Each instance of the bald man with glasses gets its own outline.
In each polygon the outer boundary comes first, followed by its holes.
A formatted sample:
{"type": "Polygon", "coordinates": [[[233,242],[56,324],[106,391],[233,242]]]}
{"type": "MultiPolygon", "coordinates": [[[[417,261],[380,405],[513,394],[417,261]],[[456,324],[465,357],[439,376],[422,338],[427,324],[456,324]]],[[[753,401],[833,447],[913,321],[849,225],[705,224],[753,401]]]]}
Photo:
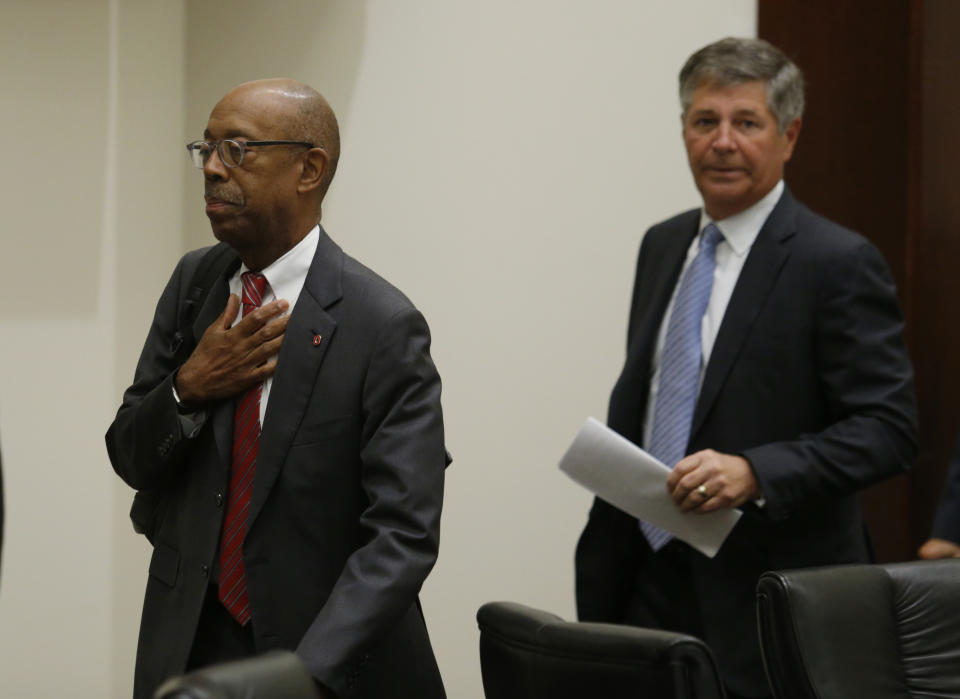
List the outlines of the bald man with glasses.
{"type": "Polygon", "coordinates": [[[341,250],[319,225],[322,203],[336,168],[339,152],[338,126],[329,104],[310,87],[290,80],[277,79],[241,84],[214,106],[203,138],[186,146],[193,164],[202,169],[207,216],[219,245],[184,255],[161,297],[136,372],[106,439],[114,471],[137,492],[130,517],[153,546],[140,630],[134,696],[147,699],[165,678],[198,667],[280,649],[295,650],[316,681],[319,697],[443,698],[445,694],[417,596],[437,556],[445,468],[450,461],[444,446],[439,377],[430,356],[430,334],[423,317],[402,293],[341,250]]]}

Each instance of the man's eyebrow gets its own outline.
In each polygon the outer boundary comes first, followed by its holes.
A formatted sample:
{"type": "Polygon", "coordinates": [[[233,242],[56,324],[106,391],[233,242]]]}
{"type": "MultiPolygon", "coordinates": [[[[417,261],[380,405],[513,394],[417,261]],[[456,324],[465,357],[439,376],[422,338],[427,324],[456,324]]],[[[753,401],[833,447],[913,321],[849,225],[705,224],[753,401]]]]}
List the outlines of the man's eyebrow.
{"type": "MultiPolygon", "coordinates": [[[[753,116],[758,117],[763,116],[763,111],[750,107],[741,107],[733,110],[733,116],[737,117],[748,116],[753,116]]],[[[704,107],[689,111],[689,116],[714,116],[719,114],[718,110],[710,107],[704,107]]]]}
{"type": "Polygon", "coordinates": [[[758,110],[752,107],[743,107],[735,110],[734,113],[735,116],[750,116],[759,117],[764,115],[763,110],[758,110]]]}

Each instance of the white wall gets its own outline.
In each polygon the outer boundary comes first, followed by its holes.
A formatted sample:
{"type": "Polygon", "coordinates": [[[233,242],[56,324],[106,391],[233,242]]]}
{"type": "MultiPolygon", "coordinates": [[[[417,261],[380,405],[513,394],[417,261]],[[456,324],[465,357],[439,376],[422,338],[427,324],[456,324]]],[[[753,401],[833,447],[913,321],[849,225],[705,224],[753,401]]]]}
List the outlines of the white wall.
{"type": "Polygon", "coordinates": [[[421,0],[401,3],[388,0],[164,0],[1,0],[0,9],[0,89],[16,98],[0,107],[0,202],[5,213],[0,249],[11,273],[0,279],[0,413],[8,512],[0,603],[0,696],[90,696],[128,697],[147,551],[125,519],[130,493],[110,472],[101,437],[131,373],[157,297],[180,250],[211,241],[201,205],[199,176],[188,167],[182,144],[201,135],[211,105],[235,82],[285,74],[316,85],[338,110],[344,136],[342,163],[325,209],[324,226],[344,247],[406,291],[431,321],[452,451],[440,560],[423,593],[425,611],[450,697],[481,698],[475,612],[480,603],[494,599],[517,599],[573,618],[572,553],[590,498],[556,471],[556,460],[585,416],[605,417],[607,395],[622,363],[627,306],[637,245],[646,225],[697,202],[680,145],[675,75],[686,54],[717,37],[754,34],[755,0],[656,2],[545,0],[421,0]],[[225,33],[225,17],[243,18],[225,33]]]}
{"type": "MultiPolygon", "coordinates": [[[[481,603],[498,598],[525,602],[573,619],[573,550],[591,499],[556,470],[557,460],[587,414],[605,418],[607,397],[623,361],[627,310],[639,237],[646,226],[697,201],[682,151],[675,74],[690,51],[724,34],[753,35],[755,3],[667,3],[542,1],[418,2],[419,13],[410,13],[402,3],[369,3],[362,61],[352,97],[343,156],[325,226],[348,250],[396,282],[424,310],[434,333],[434,353],[445,383],[444,408],[454,462],[449,471],[440,560],[423,593],[425,610],[450,697],[481,698],[475,613],[481,603]]],[[[320,65],[300,68],[308,81],[325,75],[320,65]]]]}
{"type": "MultiPolygon", "coordinates": [[[[186,37],[185,0],[116,0],[116,61],[114,79],[117,94],[114,199],[114,293],[107,303],[113,303],[115,353],[108,425],[125,388],[129,385],[160,293],[184,248],[182,231],[183,183],[186,178],[184,136],[186,37]]],[[[118,478],[113,477],[112,599],[111,658],[109,673],[112,679],[110,696],[120,699],[131,695],[139,618],[151,550],[144,538],[134,535],[128,516],[133,491],[118,478]]],[[[103,448],[97,467],[109,471],[103,448]]]]}
{"type": "Polygon", "coordinates": [[[104,695],[109,691],[110,552],[112,479],[103,462],[100,440],[112,381],[111,323],[100,306],[101,281],[108,273],[103,253],[108,92],[108,2],[90,2],[5,3],[0,21],[0,93],[4,94],[0,148],[5,163],[0,169],[0,208],[3,212],[2,258],[4,267],[0,317],[2,383],[0,390],[7,516],[0,615],[0,679],[4,695],[34,697],[68,694],[69,679],[104,695]],[[62,398],[65,392],[84,401],[62,398]]]}

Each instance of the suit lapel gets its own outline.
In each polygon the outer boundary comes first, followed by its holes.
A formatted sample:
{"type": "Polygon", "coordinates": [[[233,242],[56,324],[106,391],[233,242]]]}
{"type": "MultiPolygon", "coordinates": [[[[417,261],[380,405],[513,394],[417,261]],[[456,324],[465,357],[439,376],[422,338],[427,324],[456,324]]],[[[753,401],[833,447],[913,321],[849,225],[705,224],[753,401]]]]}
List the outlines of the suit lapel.
{"type": "MultiPolygon", "coordinates": [[[[229,278],[236,270],[239,263],[239,258],[235,263],[231,263],[210,290],[194,321],[192,328],[195,343],[198,343],[204,332],[220,315],[223,311],[229,295],[229,278]]],[[[210,417],[220,464],[224,483],[228,476],[231,461],[234,405],[234,400],[221,400],[215,406],[210,417]]]]}
{"type": "MultiPolygon", "coordinates": [[[[646,356],[645,365],[649,368],[660,327],[674,290],[679,282],[680,275],[690,244],[697,235],[700,218],[699,208],[689,213],[689,217],[680,222],[676,233],[672,233],[666,241],[662,251],[650,250],[655,266],[650,289],[642,293],[654,299],[650,312],[642,318],[637,319],[637,331],[642,345],[641,356],[646,356]]],[[[638,308],[644,308],[648,304],[636,304],[638,308]]],[[[635,336],[631,328],[630,337],[635,336]]]]}
{"type": "Polygon", "coordinates": [[[658,332],[681,270],[690,242],[697,233],[699,210],[692,210],[648,231],[642,244],[636,271],[627,336],[627,355],[623,369],[611,395],[608,416],[608,426],[638,444],[643,444],[643,427],[648,399],[651,370],[658,332]]]}
{"type": "Polygon", "coordinates": [[[776,281],[789,254],[788,248],[784,243],[796,233],[795,220],[798,205],[786,187],[780,201],[768,217],[749,252],[722,320],[704,376],[691,429],[691,441],[714,403],[739,353],[776,281]]]}
{"type": "Polygon", "coordinates": [[[277,368],[271,388],[260,442],[247,525],[247,532],[262,508],[278,476],[296,432],[311,400],[319,369],[337,327],[336,322],[326,310],[342,296],[341,278],[343,262],[343,252],[321,229],[319,243],[302,291],[292,312],[278,358],[277,368]]]}

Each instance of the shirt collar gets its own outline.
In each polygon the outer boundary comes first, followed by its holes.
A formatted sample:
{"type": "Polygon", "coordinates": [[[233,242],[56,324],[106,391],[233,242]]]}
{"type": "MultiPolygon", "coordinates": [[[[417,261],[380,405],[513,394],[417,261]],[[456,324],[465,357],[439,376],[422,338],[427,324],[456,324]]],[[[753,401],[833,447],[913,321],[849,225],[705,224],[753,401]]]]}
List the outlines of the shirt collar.
{"type": "MultiPolygon", "coordinates": [[[[292,248],[261,271],[266,278],[276,298],[294,298],[298,296],[310,267],[319,241],[319,226],[315,225],[307,235],[292,248]]],[[[243,273],[249,270],[244,264],[239,272],[243,273]]]]}
{"type": "Polygon", "coordinates": [[[700,230],[713,221],[723,234],[726,241],[737,256],[742,256],[748,252],[759,233],[762,227],[779,200],[785,187],[782,178],[762,199],[744,211],[724,219],[715,221],[707,214],[705,210],[701,210],[700,225],[700,230]]]}

